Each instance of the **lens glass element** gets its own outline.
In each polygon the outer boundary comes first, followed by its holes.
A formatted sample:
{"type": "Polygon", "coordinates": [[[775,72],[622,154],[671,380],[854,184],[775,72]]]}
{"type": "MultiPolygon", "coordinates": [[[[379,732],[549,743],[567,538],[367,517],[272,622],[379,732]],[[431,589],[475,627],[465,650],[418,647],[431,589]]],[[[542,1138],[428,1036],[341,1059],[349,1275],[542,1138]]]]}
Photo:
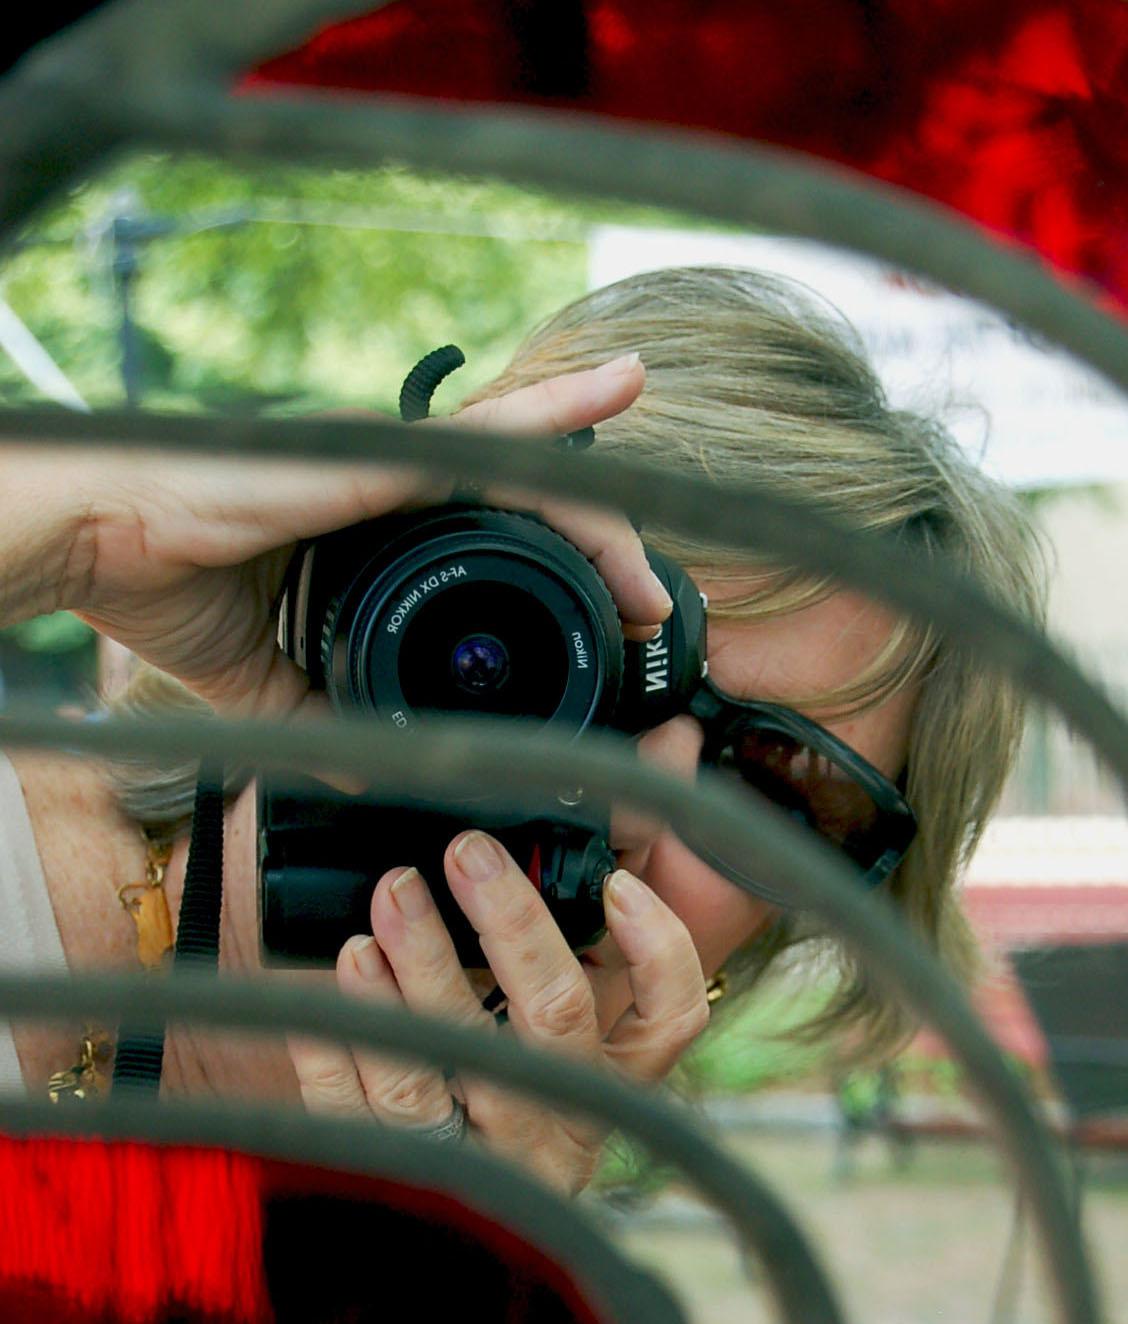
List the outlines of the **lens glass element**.
{"type": "Polygon", "coordinates": [[[404,700],[415,710],[514,716],[548,720],[558,710],[567,688],[570,662],[569,643],[557,618],[536,595],[520,587],[488,579],[460,585],[440,593],[417,610],[404,633],[398,656],[398,679],[404,700]]]}
{"type": "Polygon", "coordinates": [[[467,637],[456,645],[451,660],[452,673],[456,682],[471,695],[479,695],[498,691],[508,679],[510,667],[508,653],[503,644],[492,636],[479,633],[467,637]]]}

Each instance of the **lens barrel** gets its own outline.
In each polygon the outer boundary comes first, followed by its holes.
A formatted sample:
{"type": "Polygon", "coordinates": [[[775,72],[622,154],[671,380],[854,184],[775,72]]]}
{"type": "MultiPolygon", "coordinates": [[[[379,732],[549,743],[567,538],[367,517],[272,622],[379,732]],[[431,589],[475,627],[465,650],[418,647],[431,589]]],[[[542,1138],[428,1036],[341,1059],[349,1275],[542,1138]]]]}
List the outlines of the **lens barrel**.
{"type": "Polygon", "coordinates": [[[319,662],[325,688],[338,709],[360,710],[407,729],[430,713],[521,717],[561,723],[577,730],[608,719],[619,697],[623,672],[622,636],[614,603],[600,577],[577,549],[533,518],[488,509],[448,507],[433,515],[406,521],[377,521],[319,541],[317,579],[336,582],[326,595],[320,622],[309,618],[306,632],[319,640],[319,662]]]}

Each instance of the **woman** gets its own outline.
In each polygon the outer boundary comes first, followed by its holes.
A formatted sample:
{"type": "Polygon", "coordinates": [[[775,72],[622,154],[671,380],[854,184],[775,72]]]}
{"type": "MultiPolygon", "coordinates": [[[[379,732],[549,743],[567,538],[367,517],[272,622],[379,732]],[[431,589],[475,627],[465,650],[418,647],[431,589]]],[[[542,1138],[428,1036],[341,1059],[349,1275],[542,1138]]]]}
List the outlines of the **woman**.
{"type": "MultiPolygon", "coordinates": [[[[633,278],[579,300],[530,336],[505,373],[458,416],[463,424],[550,435],[596,423],[600,450],[634,455],[721,482],[761,479],[785,494],[821,501],[853,525],[897,536],[919,551],[956,565],[1020,611],[1038,616],[1040,592],[1035,544],[1012,500],[974,471],[939,427],[888,409],[872,372],[837,319],[792,285],[735,269],[686,269],[633,278]]],[[[446,491],[406,471],[256,470],[255,485],[232,484],[230,468],[132,460],[86,464],[60,489],[37,464],[14,473],[37,516],[25,530],[43,574],[11,574],[8,617],[66,605],[226,713],[299,714],[317,706],[301,673],[276,650],[270,608],[295,540],[412,502],[442,500],[446,491]]],[[[918,837],[885,885],[916,930],[958,969],[967,959],[967,940],[950,889],[996,798],[1019,733],[1019,696],[941,640],[828,578],[815,581],[772,563],[647,526],[646,540],[682,564],[709,598],[709,680],[732,701],[762,700],[796,710],[864,759],[871,784],[905,794],[919,821],[918,837]]],[[[814,935],[712,872],[662,826],[620,814],[612,830],[621,868],[606,885],[607,939],[581,962],[571,952],[514,863],[483,833],[461,833],[446,851],[447,884],[477,930],[519,1038],[656,1081],[707,1023],[706,981],[723,969],[733,990],[750,981],[783,946],[814,935]]],[[[309,1107],[455,1135],[462,1126],[567,1191],[583,1187],[598,1155],[600,1134],[484,1085],[300,1040],[282,1050],[183,1032],[171,1036],[165,1088],[301,1096],[309,1107]]],[[[13,754],[68,965],[133,964],[131,924],[112,906],[112,888],[144,876],[144,848],[134,822],[166,823],[182,811],[185,778],[118,777],[121,812],[99,770],[50,755],[13,754]]],[[[372,934],[353,937],[340,954],[336,976],[343,991],[490,1026],[476,983],[459,967],[423,880],[407,860],[380,879],[372,901],[372,934]]],[[[624,520],[546,501],[533,507],[584,550],[607,580],[629,631],[641,638],[670,610],[624,520]]],[[[252,800],[246,789],[230,806],[223,964],[235,970],[257,965],[252,800]]],[[[823,1024],[852,1025],[856,1048],[888,1047],[904,1030],[903,1018],[846,965],[838,995],[823,1024]]],[[[699,718],[681,715],[639,738],[642,755],[691,780],[712,733],[699,718]]],[[[36,1089],[67,1055],[66,1040],[30,1027],[16,1038],[25,1081],[36,1089]]],[[[810,782],[814,821],[854,781],[837,775],[810,782]]],[[[165,883],[174,911],[183,877],[184,843],[177,845],[165,883]]],[[[520,494],[497,493],[498,503],[526,505],[520,494]]],[[[147,706],[143,687],[126,706],[147,706]]]]}

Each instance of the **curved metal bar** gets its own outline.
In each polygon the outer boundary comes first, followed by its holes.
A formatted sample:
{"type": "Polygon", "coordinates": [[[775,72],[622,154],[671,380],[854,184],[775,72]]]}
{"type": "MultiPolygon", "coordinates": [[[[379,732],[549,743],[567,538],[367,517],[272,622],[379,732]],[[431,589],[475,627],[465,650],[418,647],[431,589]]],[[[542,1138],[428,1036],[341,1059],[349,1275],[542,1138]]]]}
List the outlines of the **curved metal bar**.
{"type": "Polygon", "coordinates": [[[144,448],[163,447],[209,454],[329,459],[408,460],[467,479],[491,480],[504,473],[506,481],[617,508],[720,544],[774,553],[786,563],[829,574],[938,627],[1059,710],[1091,742],[1128,788],[1128,721],[1096,683],[1088,679],[1037,630],[990,600],[975,583],[943,565],[931,564],[882,539],[843,527],[817,508],[751,486],[720,488],[703,479],[667,473],[656,467],[588,452],[563,456],[540,444],[516,445],[513,438],[475,431],[473,447],[467,447],[465,433],[455,428],[415,428],[385,419],[233,419],[110,412],[88,415],[53,409],[0,410],[0,441],[6,444],[41,442],[144,448]]]}
{"type": "MultiPolygon", "coordinates": [[[[753,219],[793,233],[834,240],[890,259],[979,295],[1088,358],[1115,380],[1128,382],[1128,335],[1112,320],[1063,290],[1030,262],[1014,257],[925,205],[898,203],[893,190],[849,184],[826,169],[810,171],[767,149],[730,148],[709,137],[584,124],[548,114],[454,116],[430,108],[351,106],[341,98],[221,101],[213,89],[173,80],[162,86],[129,83],[119,121],[100,113],[96,102],[82,108],[84,126],[95,125],[98,151],[133,134],[137,115],[147,118],[156,140],[235,151],[257,150],[295,155],[336,149],[358,159],[373,159],[372,131],[381,133],[380,149],[420,163],[500,173],[557,187],[604,192],[691,207],[730,219],[753,219]],[[599,152],[589,150],[597,134],[599,152]]],[[[19,117],[7,117],[18,139],[1,168],[0,191],[15,218],[43,197],[42,168],[51,163],[55,179],[64,184],[89,156],[73,145],[61,152],[55,138],[71,111],[19,138],[19,117]]],[[[996,662],[1011,649],[1007,668],[1045,695],[1074,685],[1062,711],[1072,712],[1071,704],[1090,705],[1084,728],[1108,756],[1100,728],[1102,698],[1051,653],[1040,653],[1005,631],[991,646],[996,662]]],[[[1083,1272],[1070,1292],[1067,1251],[1057,1251],[1049,1221],[1045,1226],[1064,1301],[1085,1304],[1087,1285],[1083,1272]]],[[[66,105],[68,93],[46,82],[39,86],[53,106],[66,105]]],[[[1112,745],[1125,747],[1123,722],[1107,704],[1113,723],[1112,745]]],[[[724,829],[701,818],[698,826],[724,846],[724,829]]],[[[837,922],[873,962],[877,957],[839,916],[837,922]]],[[[592,784],[592,749],[584,746],[583,776],[592,784]]],[[[475,765],[482,768],[481,731],[476,734],[475,765]]],[[[930,612],[923,589],[914,609],[930,612]]],[[[1012,1156],[1021,1157],[1020,1141],[1010,1135],[1012,1156]]],[[[952,1015],[943,1000],[934,1019],[952,1015]]],[[[873,591],[896,602],[888,586],[873,591]]],[[[83,106],[81,93],[69,105],[83,106]]]]}
{"type": "Polygon", "coordinates": [[[379,9],[387,0],[275,0],[242,8],[239,23],[232,23],[230,7],[221,0],[113,0],[37,45],[0,81],[0,121],[7,127],[0,149],[0,245],[36,211],[115,151],[137,139],[140,126],[122,115],[122,104],[133,105],[158,88],[188,82],[208,85],[214,96],[226,96],[228,82],[255,64],[303,42],[321,25],[379,9]]]}
{"type": "Polygon", "coordinates": [[[589,119],[532,108],[504,111],[447,109],[397,97],[380,106],[326,95],[240,97],[222,103],[209,91],[165,87],[133,108],[130,119],[146,124],[146,142],[154,146],[302,159],[350,161],[403,160],[417,167],[497,176],[574,195],[611,197],[669,207],[837,245],[890,262],[987,302],[1088,361],[1114,382],[1128,389],[1128,326],[1095,304],[1102,291],[1075,278],[1072,288],[1051,276],[1040,261],[909,192],[822,161],[813,165],[798,155],[760,144],[730,142],[721,135],[645,128],[593,115],[589,119]]]}
{"type": "MultiPolygon", "coordinates": [[[[167,1020],[262,1032],[296,1032],[395,1052],[397,1056],[447,1064],[498,1080],[557,1108],[570,1105],[639,1136],[654,1153],[672,1159],[730,1216],[746,1244],[760,1255],[773,1296],[790,1319],[838,1324],[842,1318],[828,1282],[802,1233],[770,1189],[719,1149],[690,1119],[649,1092],[554,1054],[525,1047],[512,1038],[486,1034],[394,1007],[351,1001],[334,992],[290,987],[263,980],[238,980],[177,973],[156,982],[143,975],[0,976],[0,1011],[27,1017],[123,1016],[139,1026],[167,1020]]],[[[429,1143],[392,1128],[327,1122],[311,1130],[299,1109],[260,1114],[270,1128],[256,1133],[245,1108],[209,1108],[211,1124],[194,1133],[204,1143],[238,1146],[251,1152],[273,1152],[276,1140],[293,1140],[289,1156],[318,1158],[348,1168],[373,1159],[430,1186],[440,1177],[477,1206],[494,1185],[492,1207],[507,1221],[520,1218],[537,1191],[542,1210],[551,1210],[550,1230],[565,1230],[559,1202],[510,1166],[471,1150],[429,1143]],[[297,1145],[303,1136],[319,1146],[311,1155],[297,1145]],[[365,1130],[379,1137],[361,1145],[365,1130]]],[[[82,1109],[50,1111],[49,1106],[0,1101],[0,1124],[58,1130],[63,1115],[91,1112],[93,1134],[169,1139],[162,1117],[170,1105],[111,1099],[82,1109]]],[[[580,1271],[573,1253],[584,1225],[575,1214],[564,1245],[570,1266],[580,1271]]],[[[182,1105],[173,1112],[172,1128],[188,1123],[196,1108],[182,1105]]],[[[539,1226],[537,1220],[510,1224],[529,1231],[539,1226]]],[[[636,1309],[623,1319],[648,1318],[636,1309]]]]}
{"type": "MultiPolygon", "coordinates": [[[[1021,1086],[951,980],[878,894],[863,892],[841,857],[770,805],[728,792],[715,776],[692,787],[626,755],[624,740],[593,733],[574,743],[542,729],[531,735],[508,722],[462,721],[404,735],[381,729],[377,740],[371,721],[237,724],[215,721],[106,722],[83,726],[60,718],[12,715],[0,723],[0,737],[9,743],[58,744],[93,753],[203,754],[262,767],[333,767],[365,777],[374,788],[393,788],[399,793],[441,795],[486,782],[521,802],[533,789],[549,794],[563,782],[585,786],[596,797],[627,802],[659,816],[688,841],[705,840],[722,858],[763,860],[770,884],[787,887],[798,906],[816,910],[848,940],[873,974],[941,1033],[1002,1130],[1000,1140],[1015,1166],[1042,1238],[1063,1318],[1074,1324],[1095,1324],[1099,1317],[1095,1286],[1050,1139],[1021,1086]]],[[[539,1059],[527,1080],[520,1063],[489,1057],[499,1079],[537,1092],[540,1079],[556,1081],[557,1097],[600,1112],[600,1105],[539,1059]]],[[[655,1142],[643,1118],[629,1108],[622,1114],[648,1143],[655,1142]]],[[[451,1054],[449,1060],[470,1065],[470,1058],[451,1054]]]]}
{"type": "Polygon", "coordinates": [[[446,108],[398,97],[388,102],[311,94],[229,97],[219,81],[293,44],[322,22],[381,7],[356,0],[278,0],[249,9],[246,24],[233,24],[223,0],[117,0],[36,50],[4,81],[0,101],[6,133],[0,148],[0,235],[26,219],[30,211],[113,145],[131,142],[196,150],[368,163],[388,158],[461,173],[493,174],[570,193],[616,197],[672,207],[834,243],[890,261],[984,300],[1084,358],[1113,380],[1128,387],[1128,327],[1093,304],[1100,291],[1055,280],[1036,258],[995,239],[947,209],[840,167],[762,145],[730,142],[720,135],[628,125],[616,120],[540,110],[446,108]]]}
{"type": "MultiPolygon", "coordinates": [[[[575,1203],[556,1196],[512,1166],[492,1158],[478,1147],[441,1145],[410,1135],[411,1131],[352,1120],[315,1117],[296,1109],[260,1108],[169,1100],[159,1104],[128,1098],[70,1108],[0,1096],[0,1131],[7,1134],[80,1136],[221,1148],[284,1161],[318,1164],[343,1172],[390,1178],[425,1189],[441,1188],[480,1213],[518,1231],[581,1284],[589,1301],[602,1307],[601,1316],[628,1324],[641,1318],[668,1324],[686,1324],[685,1313],[663,1284],[650,1273],[630,1262],[585,1218],[575,1203]]],[[[236,990],[227,990],[225,997],[235,999],[236,990]]]]}

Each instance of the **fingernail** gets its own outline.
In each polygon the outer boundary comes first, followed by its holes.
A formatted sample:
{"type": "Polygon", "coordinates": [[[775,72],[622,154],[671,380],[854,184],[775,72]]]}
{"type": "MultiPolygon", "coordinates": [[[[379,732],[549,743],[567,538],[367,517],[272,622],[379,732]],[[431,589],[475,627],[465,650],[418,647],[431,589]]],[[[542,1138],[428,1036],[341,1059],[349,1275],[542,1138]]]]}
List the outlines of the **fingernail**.
{"type": "Polygon", "coordinates": [[[504,866],[504,859],[498,846],[492,839],[480,832],[471,832],[460,841],[454,852],[454,857],[465,874],[472,882],[485,882],[499,874],[504,866]]]}
{"type": "Polygon", "coordinates": [[[637,351],[622,356],[601,365],[595,370],[609,377],[623,375],[633,370],[640,360],[640,355],[637,351]]]}
{"type": "Polygon", "coordinates": [[[374,982],[384,974],[384,960],[373,936],[358,936],[349,940],[351,957],[358,973],[365,981],[374,982]]]}
{"type": "Polygon", "coordinates": [[[638,643],[646,643],[652,641],[660,635],[662,630],[662,625],[644,626],[625,623],[622,626],[622,632],[625,639],[638,643]]]}
{"type": "Polygon", "coordinates": [[[416,921],[426,918],[432,907],[430,896],[421,876],[415,868],[410,868],[399,875],[393,882],[390,889],[393,901],[405,920],[416,921]]]}
{"type": "Polygon", "coordinates": [[[655,571],[651,571],[652,577],[659,590],[664,601],[665,607],[667,614],[672,611],[673,605],[673,601],[666,587],[655,571]]]}
{"type": "Polygon", "coordinates": [[[640,916],[654,904],[653,892],[626,870],[616,870],[604,884],[604,895],[616,909],[629,916],[636,917],[640,916]]]}

